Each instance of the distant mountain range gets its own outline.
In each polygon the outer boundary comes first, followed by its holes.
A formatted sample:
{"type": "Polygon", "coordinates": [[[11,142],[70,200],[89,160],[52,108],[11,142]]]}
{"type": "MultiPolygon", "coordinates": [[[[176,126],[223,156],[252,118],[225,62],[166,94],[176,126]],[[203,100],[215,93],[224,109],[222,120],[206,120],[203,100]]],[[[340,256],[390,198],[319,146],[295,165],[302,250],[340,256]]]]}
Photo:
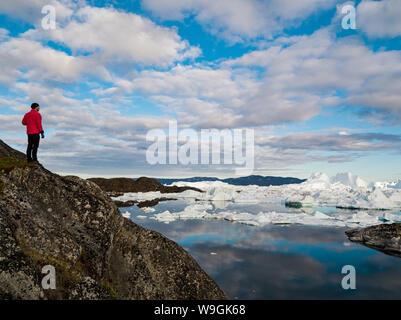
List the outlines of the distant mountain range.
{"type": "Polygon", "coordinates": [[[298,184],[307,180],[290,177],[263,176],[257,175],[252,175],[250,176],[234,178],[221,179],[214,177],[196,177],[181,179],[174,179],[154,178],[158,181],[163,184],[170,184],[174,182],[181,181],[189,182],[212,181],[219,181],[234,185],[239,185],[244,186],[248,185],[269,186],[276,186],[288,184],[298,184]]]}

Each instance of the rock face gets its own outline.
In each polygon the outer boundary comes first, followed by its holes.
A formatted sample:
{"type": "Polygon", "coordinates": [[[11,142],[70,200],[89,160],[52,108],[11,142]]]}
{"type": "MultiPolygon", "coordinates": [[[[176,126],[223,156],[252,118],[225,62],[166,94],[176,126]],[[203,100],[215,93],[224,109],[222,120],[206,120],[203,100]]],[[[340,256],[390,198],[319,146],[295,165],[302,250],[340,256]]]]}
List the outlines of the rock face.
{"type": "Polygon", "coordinates": [[[366,246],[393,256],[401,257],[401,223],[395,223],[391,224],[384,224],[372,226],[364,228],[355,229],[349,230],[345,232],[348,237],[350,241],[360,243],[366,246]]]}
{"type": "Polygon", "coordinates": [[[109,179],[101,178],[90,178],[87,180],[94,182],[105,191],[115,193],[138,192],[145,192],[158,191],[162,193],[175,193],[182,192],[186,190],[192,190],[200,192],[204,192],[201,190],[196,188],[190,187],[165,186],[154,179],[145,177],[142,177],[135,180],[128,178],[113,178],[109,179]]]}
{"type": "Polygon", "coordinates": [[[0,299],[198,299],[226,299],[225,295],[190,256],[177,244],[156,232],[144,229],[122,216],[115,205],[95,183],[75,177],[62,177],[47,170],[40,165],[29,165],[22,161],[25,155],[12,149],[0,140],[0,159],[12,160],[16,162],[15,168],[0,169],[0,299]],[[44,265],[52,265],[56,271],[56,289],[43,290],[41,284],[44,275],[41,271],[44,265]]]}

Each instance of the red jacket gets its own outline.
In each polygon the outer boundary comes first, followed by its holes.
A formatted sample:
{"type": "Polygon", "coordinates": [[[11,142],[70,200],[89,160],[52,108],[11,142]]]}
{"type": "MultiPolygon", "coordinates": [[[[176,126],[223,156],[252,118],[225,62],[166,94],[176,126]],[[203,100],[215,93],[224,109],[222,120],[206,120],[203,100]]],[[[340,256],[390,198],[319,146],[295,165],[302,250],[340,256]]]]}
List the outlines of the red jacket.
{"type": "Polygon", "coordinates": [[[33,109],[30,112],[26,113],[22,121],[23,125],[27,126],[27,134],[37,134],[43,132],[42,123],[42,118],[40,114],[40,113],[33,109]]]}

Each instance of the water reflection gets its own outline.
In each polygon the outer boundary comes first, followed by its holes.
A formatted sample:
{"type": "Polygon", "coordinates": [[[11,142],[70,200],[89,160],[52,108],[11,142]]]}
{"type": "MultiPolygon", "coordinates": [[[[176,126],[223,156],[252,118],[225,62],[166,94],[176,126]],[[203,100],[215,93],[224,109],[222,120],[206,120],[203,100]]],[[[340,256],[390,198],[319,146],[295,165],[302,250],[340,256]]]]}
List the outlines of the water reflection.
{"type": "MultiPolygon", "coordinates": [[[[344,232],[346,228],[289,225],[285,226],[270,225],[263,227],[256,227],[223,221],[179,220],[166,224],[150,219],[139,219],[135,216],[144,214],[136,207],[122,208],[122,212],[129,211],[133,221],[147,228],[158,231],[183,246],[197,261],[201,266],[219,285],[231,299],[401,299],[401,259],[389,256],[357,244],[349,242],[344,232]],[[348,264],[353,265],[357,271],[356,290],[342,290],[341,285],[342,276],[341,268],[348,264]]],[[[172,210],[182,210],[187,204],[177,201],[162,203],[155,207],[156,211],[172,210]]]]}

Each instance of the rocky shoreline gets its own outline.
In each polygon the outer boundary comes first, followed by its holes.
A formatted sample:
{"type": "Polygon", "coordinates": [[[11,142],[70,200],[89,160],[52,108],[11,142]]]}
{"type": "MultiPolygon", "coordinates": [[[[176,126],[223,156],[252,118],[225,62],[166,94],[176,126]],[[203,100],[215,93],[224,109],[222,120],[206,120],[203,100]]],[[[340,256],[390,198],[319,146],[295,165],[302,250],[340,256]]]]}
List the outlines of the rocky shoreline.
{"type": "MultiPolygon", "coordinates": [[[[89,178],[87,180],[95,183],[111,197],[118,197],[126,193],[133,192],[131,193],[144,192],[159,192],[163,194],[174,193],[179,193],[187,190],[191,190],[199,192],[205,192],[197,188],[190,187],[166,186],[151,178],[141,177],[135,180],[128,178],[113,178],[109,179],[101,178],[89,178]]],[[[154,206],[163,201],[176,200],[175,198],[162,197],[147,201],[133,201],[135,200],[126,201],[112,200],[119,207],[128,207],[136,205],[140,208],[154,206]]]]}
{"type": "Polygon", "coordinates": [[[131,192],[133,193],[144,192],[155,192],[157,191],[161,193],[177,193],[182,192],[188,190],[192,190],[200,192],[204,192],[197,188],[189,187],[167,186],[160,183],[156,180],[151,178],[145,177],[141,177],[135,180],[128,178],[113,178],[109,179],[103,178],[90,178],[86,180],[96,183],[102,190],[111,194],[119,194],[131,192]]]}
{"type": "Polygon", "coordinates": [[[383,224],[362,228],[352,229],[345,232],[348,237],[350,241],[354,242],[359,243],[373,249],[383,252],[383,253],[401,258],[401,223],[394,223],[390,224],[383,224]]]}
{"type": "Polygon", "coordinates": [[[71,176],[63,177],[49,171],[40,165],[30,165],[25,162],[25,155],[11,148],[0,140],[0,299],[226,299],[225,294],[186,251],[177,244],[158,233],[141,227],[122,216],[117,207],[97,184],[90,181],[71,176]],[[56,273],[56,289],[43,289],[41,282],[44,276],[41,271],[44,265],[54,266],[56,273]]]}
{"type": "Polygon", "coordinates": [[[157,206],[156,205],[159,203],[165,201],[178,200],[175,198],[171,198],[161,197],[163,198],[158,198],[150,200],[143,201],[139,201],[133,200],[125,201],[113,200],[117,207],[129,207],[135,205],[136,205],[140,208],[157,206]]]}

